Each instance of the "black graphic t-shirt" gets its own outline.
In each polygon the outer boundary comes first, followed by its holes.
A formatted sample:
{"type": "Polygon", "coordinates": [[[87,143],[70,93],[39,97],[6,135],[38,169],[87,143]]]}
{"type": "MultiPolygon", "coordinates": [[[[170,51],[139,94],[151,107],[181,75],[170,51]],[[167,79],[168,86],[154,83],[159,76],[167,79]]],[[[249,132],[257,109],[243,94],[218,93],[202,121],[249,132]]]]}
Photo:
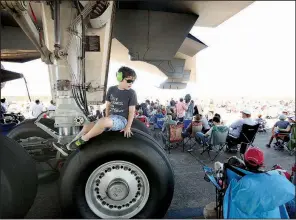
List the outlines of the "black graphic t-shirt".
{"type": "Polygon", "coordinates": [[[125,117],[127,120],[128,118],[129,106],[136,106],[137,104],[137,98],[136,93],[133,89],[125,90],[119,90],[117,86],[113,86],[108,89],[106,100],[110,102],[110,115],[119,115],[125,117]]]}

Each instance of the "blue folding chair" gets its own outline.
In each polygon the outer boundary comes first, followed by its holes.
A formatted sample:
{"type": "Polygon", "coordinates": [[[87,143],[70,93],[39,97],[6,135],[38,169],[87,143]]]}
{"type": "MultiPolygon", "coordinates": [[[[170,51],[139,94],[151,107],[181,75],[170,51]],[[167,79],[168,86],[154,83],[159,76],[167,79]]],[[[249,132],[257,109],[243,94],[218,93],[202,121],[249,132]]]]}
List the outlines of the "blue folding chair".
{"type": "Polygon", "coordinates": [[[183,130],[184,130],[189,126],[192,121],[191,119],[185,119],[183,122],[184,126],[183,130]]]}
{"type": "Polygon", "coordinates": [[[158,119],[156,123],[157,127],[157,128],[162,129],[164,124],[164,120],[158,119]]]}
{"type": "Polygon", "coordinates": [[[205,174],[205,180],[212,183],[216,189],[216,206],[217,218],[223,218],[227,219],[232,218],[279,218],[288,219],[289,217],[286,207],[286,204],[292,201],[295,196],[295,186],[283,176],[281,176],[276,170],[259,173],[255,173],[229,165],[226,162],[224,165],[222,178],[217,178],[212,168],[205,166],[203,167],[205,174]]]}
{"type": "Polygon", "coordinates": [[[163,125],[164,117],[165,119],[164,115],[160,114],[155,114],[154,117],[154,122],[155,128],[157,128],[161,129],[163,125]]]}

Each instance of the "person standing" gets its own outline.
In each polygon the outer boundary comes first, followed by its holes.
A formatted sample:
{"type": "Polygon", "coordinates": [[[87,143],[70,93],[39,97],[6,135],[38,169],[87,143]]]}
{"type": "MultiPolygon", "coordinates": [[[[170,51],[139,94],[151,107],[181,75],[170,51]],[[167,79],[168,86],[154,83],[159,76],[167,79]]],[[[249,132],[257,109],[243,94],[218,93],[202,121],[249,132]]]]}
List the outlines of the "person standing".
{"type": "Polygon", "coordinates": [[[55,111],[56,109],[56,105],[55,107],[54,103],[52,99],[50,102],[50,104],[47,109],[49,111],[55,111]]]}
{"type": "Polygon", "coordinates": [[[171,107],[175,107],[176,105],[176,103],[173,98],[171,98],[170,105],[171,107]]]}
{"type": "Polygon", "coordinates": [[[189,118],[192,119],[194,112],[194,102],[192,99],[189,104],[188,108],[186,112],[185,118],[189,118]]]}
{"type": "Polygon", "coordinates": [[[183,122],[185,114],[186,110],[187,112],[188,107],[189,106],[185,104],[183,98],[180,98],[179,102],[176,105],[176,107],[177,117],[180,122],[183,122]]]}
{"type": "Polygon", "coordinates": [[[37,99],[33,105],[31,109],[32,116],[35,118],[37,118],[43,111],[43,105],[39,102],[41,101],[37,99]]]}

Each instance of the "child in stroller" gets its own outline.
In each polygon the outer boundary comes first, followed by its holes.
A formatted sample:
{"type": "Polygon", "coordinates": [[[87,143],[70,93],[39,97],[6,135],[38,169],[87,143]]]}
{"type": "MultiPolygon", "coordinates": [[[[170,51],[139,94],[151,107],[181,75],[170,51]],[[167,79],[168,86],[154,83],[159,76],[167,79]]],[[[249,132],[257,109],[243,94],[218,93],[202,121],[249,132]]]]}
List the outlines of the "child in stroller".
{"type": "Polygon", "coordinates": [[[218,162],[215,163],[215,171],[209,167],[204,166],[205,176],[205,180],[213,183],[216,188],[216,209],[217,218],[287,218],[295,216],[295,209],[290,213],[287,212],[287,204],[294,202],[295,194],[295,186],[276,170],[266,171],[263,170],[264,158],[263,152],[257,147],[251,147],[244,153],[244,159],[242,160],[236,157],[231,157],[226,163],[222,164],[218,162]]]}

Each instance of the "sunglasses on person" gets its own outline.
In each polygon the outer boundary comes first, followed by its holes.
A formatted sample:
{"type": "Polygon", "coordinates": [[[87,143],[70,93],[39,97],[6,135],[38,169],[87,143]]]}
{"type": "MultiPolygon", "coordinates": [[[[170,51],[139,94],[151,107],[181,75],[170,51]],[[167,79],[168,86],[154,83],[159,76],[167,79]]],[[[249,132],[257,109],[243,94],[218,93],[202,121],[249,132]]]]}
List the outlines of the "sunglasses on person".
{"type": "Polygon", "coordinates": [[[127,83],[134,83],[135,80],[129,79],[125,79],[127,83]]]}

